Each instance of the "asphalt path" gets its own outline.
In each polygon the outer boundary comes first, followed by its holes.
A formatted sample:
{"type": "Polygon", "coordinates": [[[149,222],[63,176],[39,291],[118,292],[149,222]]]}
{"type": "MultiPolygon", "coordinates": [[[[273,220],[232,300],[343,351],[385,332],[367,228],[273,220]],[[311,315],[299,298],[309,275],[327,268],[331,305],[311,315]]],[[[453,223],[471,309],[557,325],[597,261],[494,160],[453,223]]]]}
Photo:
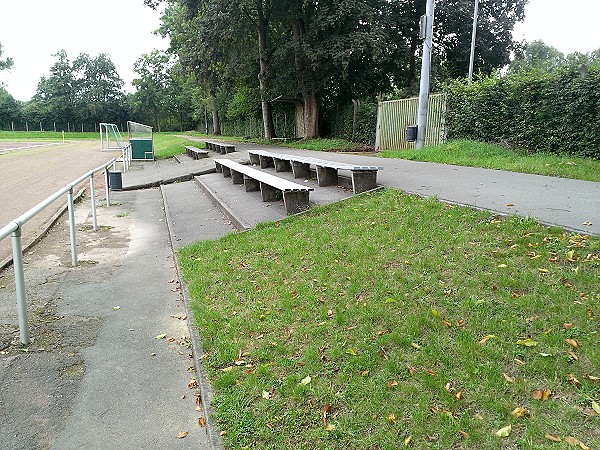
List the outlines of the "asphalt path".
{"type": "MultiPolygon", "coordinates": [[[[58,190],[92,169],[101,165],[117,155],[117,153],[102,151],[98,141],[72,141],[63,143],[0,142],[0,227],[4,226],[44,200],[58,190]]],[[[66,197],[64,201],[57,201],[51,205],[24,225],[22,232],[23,245],[27,245],[36,238],[52,218],[66,202],[66,197]]],[[[0,241],[0,265],[11,257],[11,248],[10,237],[0,241]]],[[[100,193],[104,185],[104,176],[96,176],[96,188],[100,193]]]]}

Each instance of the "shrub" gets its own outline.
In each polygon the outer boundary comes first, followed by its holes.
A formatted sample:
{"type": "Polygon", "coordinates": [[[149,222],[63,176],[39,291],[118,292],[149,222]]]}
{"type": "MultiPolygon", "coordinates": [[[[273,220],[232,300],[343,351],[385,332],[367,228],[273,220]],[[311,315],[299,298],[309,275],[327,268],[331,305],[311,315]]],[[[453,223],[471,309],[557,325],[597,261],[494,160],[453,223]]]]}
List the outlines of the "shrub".
{"type": "Polygon", "coordinates": [[[491,76],[470,84],[463,81],[456,81],[449,84],[446,89],[448,93],[448,114],[447,118],[448,134],[450,138],[465,138],[487,142],[503,143],[533,151],[563,153],[600,159],[600,65],[596,64],[582,73],[579,68],[568,66],[551,73],[536,70],[520,72],[506,76],[491,76]]]}

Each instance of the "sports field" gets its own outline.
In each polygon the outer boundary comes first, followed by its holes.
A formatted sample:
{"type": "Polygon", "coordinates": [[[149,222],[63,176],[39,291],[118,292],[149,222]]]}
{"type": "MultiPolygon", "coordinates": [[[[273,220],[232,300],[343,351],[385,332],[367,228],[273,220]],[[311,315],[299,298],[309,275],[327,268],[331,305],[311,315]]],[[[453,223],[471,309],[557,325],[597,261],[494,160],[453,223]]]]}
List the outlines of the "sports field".
{"type": "MultiPolygon", "coordinates": [[[[76,141],[63,143],[23,142],[0,141],[0,227],[4,226],[39,203],[67,184],[94,168],[115,157],[118,153],[101,151],[99,141],[76,141]]],[[[59,200],[23,226],[23,241],[24,245],[35,239],[64,203],[59,200]]],[[[11,256],[10,238],[0,241],[0,264],[11,256]]],[[[103,176],[98,179],[97,189],[103,188],[103,176]]]]}

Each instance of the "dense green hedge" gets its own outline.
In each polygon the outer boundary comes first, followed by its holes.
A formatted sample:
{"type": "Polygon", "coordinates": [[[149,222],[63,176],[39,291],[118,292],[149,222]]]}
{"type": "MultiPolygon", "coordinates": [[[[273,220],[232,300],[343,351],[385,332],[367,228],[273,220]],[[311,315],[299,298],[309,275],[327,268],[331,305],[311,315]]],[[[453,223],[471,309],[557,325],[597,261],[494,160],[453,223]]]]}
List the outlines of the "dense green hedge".
{"type": "Polygon", "coordinates": [[[600,159],[600,64],[585,69],[566,67],[552,73],[536,71],[522,72],[506,76],[484,78],[471,84],[460,80],[448,85],[448,110],[447,122],[449,138],[466,138],[480,141],[501,143],[533,151],[564,153],[600,159]]]}

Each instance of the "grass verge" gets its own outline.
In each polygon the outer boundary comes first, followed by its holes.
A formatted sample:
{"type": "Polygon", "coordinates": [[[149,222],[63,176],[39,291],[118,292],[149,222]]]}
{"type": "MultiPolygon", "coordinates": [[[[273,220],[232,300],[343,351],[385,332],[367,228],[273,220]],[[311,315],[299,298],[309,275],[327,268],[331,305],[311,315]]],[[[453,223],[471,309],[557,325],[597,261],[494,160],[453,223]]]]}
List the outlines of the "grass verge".
{"type": "Polygon", "coordinates": [[[551,438],[576,439],[595,449],[600,446],[600,416],[594,410],[600,402],[600,308],[600,240],[544,228],[532,220],[513,217],[501,220],[488,213],[403,194],[394,190],[382,190],[275,223],[262,225],[249,232],[229,235],[218,241],[197,243],[181,250],[180,258],[191,293],[191,303],[206,354],[205,362],[215,394],[214,405],[227,448],[292,449],[389,449],[402,447],[443,449],[558,448],[551,438]],[[502,439],[495,432],[510,425],[510,434],[502,439]]]}
{"type": "Polygon", "coordinates": [[[463,140],[456,140],[442,145],[425,147],[421,150],[384,151],[378,154],[383,157],[398,158],[419,161],[432,162],[505,170],[517,172],[561,177],[592,181],[600,181],[600,161],[589,158],[582,158],[544,153],[528,153],[492,144],[463,140]]]}
{"type": "MultiPolygon", "coordinates": [[[[62,132],[44,131],[31,131],[27,132],[23,131],[0,131],[0,141],[39,141],[43,142],[48,141],[62,141],[63,137],[62,132]]],[[[87,140],[100,139],[98,132],[64,132],[64,140],[87,140]]]]}
{"type": "Polygon", "coordinates": [[[155,158],[160,159],[169,158],[179,154],[185,153],[185,146],[189,145],[200,148],[204,148],[203,144],[199,142],[189,140],[184,137],[181,137],[181,133],[154,133],[154,144],[155,158]]]}

